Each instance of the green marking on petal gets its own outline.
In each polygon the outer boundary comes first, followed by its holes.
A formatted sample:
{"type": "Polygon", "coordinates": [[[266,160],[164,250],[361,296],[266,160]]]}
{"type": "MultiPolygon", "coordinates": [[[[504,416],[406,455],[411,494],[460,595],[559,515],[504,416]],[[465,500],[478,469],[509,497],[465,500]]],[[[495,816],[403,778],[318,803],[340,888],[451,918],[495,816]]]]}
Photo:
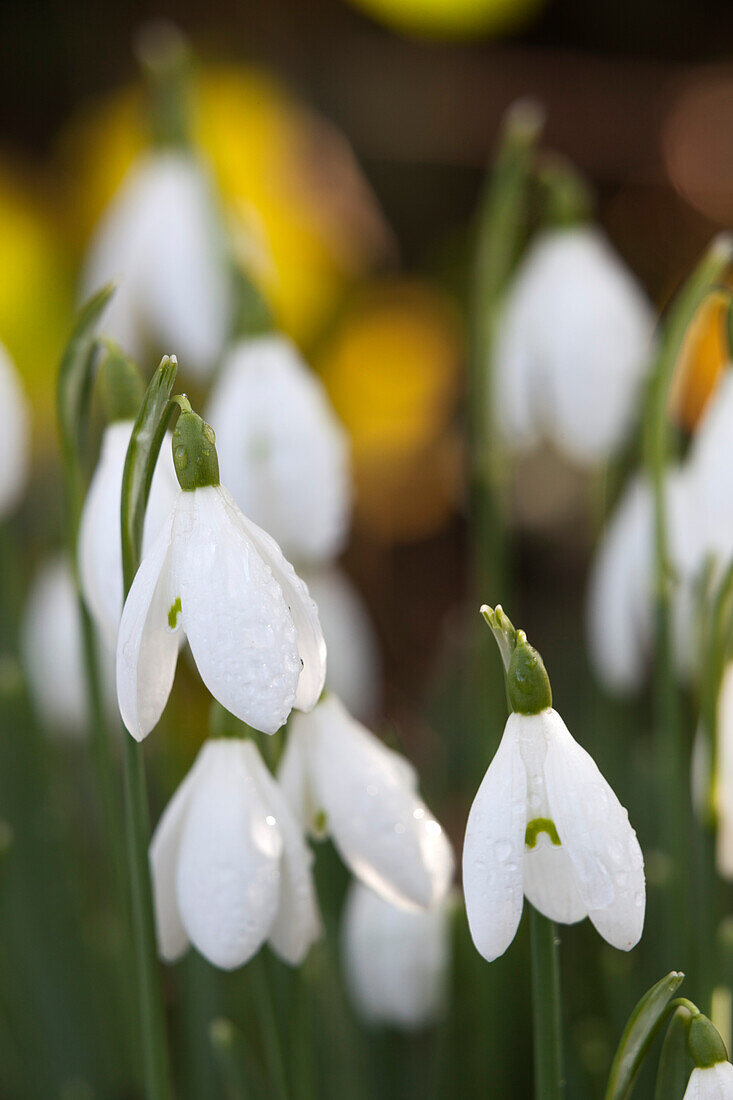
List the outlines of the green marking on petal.
{"type": "Polygon", "coordinates": [[[535,848],[540,833],[545,832],[549,837],[554,846],[561,846],[561,842],[554,822],[548,818],[535,818],[527,824],[525,835],[525,845],[531,848],[535,848]]]}
{"type": "Polygon", "coordinates": [[[181,599],[179,595],[171,606],[168,612],[168,624],[171,630],[173,630],[177,627],[178,621],[178,617],[182,610],[181,599]]]}

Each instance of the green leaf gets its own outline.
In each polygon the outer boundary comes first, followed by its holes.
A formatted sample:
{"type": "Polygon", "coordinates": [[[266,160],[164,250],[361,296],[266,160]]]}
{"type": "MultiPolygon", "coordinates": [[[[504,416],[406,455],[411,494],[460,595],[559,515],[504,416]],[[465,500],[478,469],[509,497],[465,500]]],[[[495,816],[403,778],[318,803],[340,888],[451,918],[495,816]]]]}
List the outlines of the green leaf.
{"type": "Polygon", "coordinates": [[[636,1077],[654,1039],[666,1016],[669,1002],[685,977],[683,973],[671,972],[652,987],[637,1004],[627,1022],[612,1064],[604,1100],[626,1100],[631,1094],[636,1077]]]}
{"type": "Polygon", "coordinates": [[[91,297],[82,307],[62,356],[57,379],[57,417],[66,489],[68,499],[70,531],[74,542],[83,500],[83,452],[87,432],[94,366],[98,343],[97,327],[100,319],[114,291],[114,284],[108,284],[91,297]]]}
{"type": "Polygon", "coordinates": [[[177,372],[177,360],[173,357],[164,356],[148,386],[133,428],[127,452],[123,476],[121,502],[122,546],[124,589],[127,593],[139,566],[144,518],[154,470],[166,430],[179,411],[179,406],[170,400],[177,372]]]}
{"type": "Polygon", "coordinates": [[[688,1049],[687,1032],[691,1013],[682,1005],[673,1015],[665,1037],[661,1052],[655,1090],[655,1100],[683,1100],[693,1065],[688,1049]]]}

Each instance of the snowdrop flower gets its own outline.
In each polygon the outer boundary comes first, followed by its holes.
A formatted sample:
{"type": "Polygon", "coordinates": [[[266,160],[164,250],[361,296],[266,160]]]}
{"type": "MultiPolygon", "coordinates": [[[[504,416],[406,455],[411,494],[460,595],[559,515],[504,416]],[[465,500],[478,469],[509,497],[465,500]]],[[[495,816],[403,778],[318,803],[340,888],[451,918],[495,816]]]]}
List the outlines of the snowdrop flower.
{"type": "Polygon", "coordinates": [[[348,527],[350,504],[348,440],[330,405],[325,389],[289,340],[273,333],[239,341],[226,356],[213,389],[206,416],[216,433],[222,474],[238,506],[277,540],[286,554],[297,562],[319,562],[332,559],[343,547],[348,527]]]}
{"type": "MultiPolygon", "coordinates": [[[[82,593],[87,607],[108,645],[114,652],[123,601],[120,503],[124,465],[136,414],[145,389],[135,367],[114,352],[101,370],[105,378],[111,373],[129,372],[133,382],[124,392],[129,401],[121,409],[121,416],[106,426],[102,437],[99,461],[92,478],[81,515],[78,545],[78,558],[82,593]]],[[[152,481],[143,534],[143,554],[147,552],[174,505],[178,490],[170,445],[164,442],[152,481]]]]}
{"type": "Polygon", "coordinates": [[[320,933],[320,922],[311,875],[312,856],[280,789],[251,741],[234,738],[207,740],[164,813],[149,845],[159,952],[170,963],[184,954],[190,943],[212,964],[228,970],[245,964],[266,941],[285,962],[298,965],[320,933]]]}
{"type": "Polygon", "coordinates": [[[113,278],[119,285],[105,317],[105,332],[119,342],[133,358],[140,358],[149,339],[161,346],[174,346],[197,377],[207,377],[224,346],[230,324],[231,292],[225,249],[217,219],[211,183],[204,168],[187,151],[161,149],[148,154],[133,166],[98,227],[89,249],[82,276],[82,292],[85,296],[113,278]]]}
{"type": "Polygon", "coordinates": [[[342,701],[347,710],[362,722],[376,713],[379,706],[381,691],[381,663],[378,643],[374,628],[363,600],[348,576],[335,566],[325,566],[320,568],[303,570],[303,577],[316,604],[328,651],[327,686],[342,701]]]}
{"type": "Polygon", "coordinates": [[[507,689],[512,708],[499,748],[483,780],[469,813],[463,852],[463,881],[469,925],[476,948],[489,962],[503,954],[514,938],[521,917],[524,896],[543,914],[553,921],[573,924],[588,915],[600,934],[613,946],[627,951],[639,941],[644,920],[645,890],[642,852],[627,814],[589,754],[578,745],[553,707],[549,680],[540,657],[498,608],[482,610],[499,642],[506,669],[507,689]]]}
{"type": "MultiPolygon", "coordinates": [[[[32,702],[44,726],[71,738],[83,737],[89,727],[89,711],[78,600],[71,571],[65,558],[60,556],[46,563],[33,581],[24,612],[21,628],[21,649],[32,702]]],[[[113,659],[105,646],[99,646],[99,658],[106,701],[111,714],[116,714],[113,659]]]]}
{"type": "Polygon", "coordinates": [[[407,1030],[415,1030],[438,1021],[445,1008],[450,957],[450,899],[446,898],[429,909],[406,909],[391,904],[356,880],[351,885],[345,905],[342,927],[342,954],[348,990],[356,1012],[367,1023],[388,1025],[407,1030]]]}
{"type": "Polygon", "coordinates": [[[306,711],[316,704],[325,680],[326,652],[315,603],[274,540],[244,516],[220,482],[213,430],[189,409],[180,413],[173,435],[173,456],[180,487],[173,509],[140,564],[123,609],[117,643],[117,682],[119,707],[126,727],[137,740],[143,739],[159,720],[172,687],[179,647],[179,630],[184,632],[200,675],[211,694],[230,712],[252,727],[272,734],[284,723],[293,705],[306,711]]]}
{"type": "Polygon", "coordinates": [[[650,306],[635,278],[628,272],[598,229],[577,226],[544,231],[531,243],[511,287],[498,334],[495,356],[495,387],[499,426],[512,450],[528,450],[544,437],[577,464],[601,462],[621,444],[633,417],[648,360],[653,322],[650,306]]]}
{"type": "Polygon", "coordinates": [[[24,490],[27,479],[29,460],[29,419],[27,405],[14,364],[5,349],[0,344],[0,406],[3,410],[3,429],[0,453],[0,518],[9,513],[18,502],[24,490]]]}
{"type": "Polygon", "coordinates": [[[327,834],[354,875],[393,904],[427,908],[437,903],[448,892],[453,874],[453,854],[448,839],[417,793],[417,775],[407,760],[384,745],[350,715],[335,695],[327,694],[310,715],[294,715],[278,776],[287,798],[305,827],[317,835],[327,834]]]}
{"type": "Polygon", "coordinates": [[[687,1036],[687,1049],[695,1064],[682,1100],[733,1100],[733,1067],[728,1060],[725,1046],[717,1030],[708,1018],[699,1012],[690,1019],[687,1036]]]}

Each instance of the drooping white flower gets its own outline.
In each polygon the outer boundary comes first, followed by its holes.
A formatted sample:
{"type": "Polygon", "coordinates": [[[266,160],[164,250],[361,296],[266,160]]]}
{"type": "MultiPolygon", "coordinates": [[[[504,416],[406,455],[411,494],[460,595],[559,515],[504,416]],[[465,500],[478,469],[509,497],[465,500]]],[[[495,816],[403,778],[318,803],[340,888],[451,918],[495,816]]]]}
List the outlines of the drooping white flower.
{"type": "Polygon", "coordinates": [[[498,426],[511,450],[527,450],[544,438],[575,462],[589,464],[604,460],[620,445],[631,426],[649,357],[653,315],[643,291],[598,230],[586,226],[543,231],[530,245],[509,291],[497,338],[494,379],[498,426]]]}
{"type": "Polygon", "coordinates": [[[446,1006],[447,984],[450,961],[450,901],[448,896],[429,909],[408,909],[391,904],[355,879],[348,892],[342,922],[342,953],[347,985],[355,1010],[368,1023],[388,1025],[407,1030],[415,1030],[438,1021],[446,1006]]]}
{"type": "Polygon", "coordinates": [[[304,362],[294,345],[282,336],[271,334],[240,341],[227,354],[209,400],[207,418],[215,431],[222,475],[235,500],[246,514],[272,534],[287,555],[299,563],[328,561],[342,549],[348,526],[350,507],[350,486],[347,436],[331,407],[324,386],[304,362]]]}
{"type": "Polygon", "coordinates": [[[335,566],[325,566],[320,568],[303,570],[303,577],[316,604],[328,651],[327,687],[342,701],[349,712],[361,721],[369,719],[378,710],[381,692],[381,665],[378,641],[367,609],[360,595],[347,575],[335,566]]]}
{"type": "Polygon", "coordinates": [[[320,933],[320,921],[311,874],[312,856],[285,798],[250,740],[226,738],[207,741],[162,816],[150,844],[150,859],[159,950],[165,961],[176,961],[191,944],[214,965],[231,970],[246,963],[267,940],[275,952],[290,965],[299,965],[320,933]]]}
{"type": "MultiPolygon", "coordinates": [[[[45,728],[72,738],[81,737],[88,731],[90,718],[83,652],[82,633],[77,596],[72,575],[65,557],[60,556],[47,562],[33,581],[24,612],[21,629],[21,646],[24,666],[32,702],[45,728]]],[[[108,649],[101,644],[97,653],[107,705],[111,714],[116,714],[116,706],[113,658],[108,649]]]]}
{"type": "Polygon", "coordinates": [[[164,347],[174,346],[188,369],[201,377],[208,375],[222,351],[227,337],[232,309],[228,267],[211,184],[204,168],[189,153],[169,150],[152,152],[134,165],[102,219],[91,242],[82,277],[83,294],[90,293],[113,278],[119,284],[105,316],[105,333],[119,342],[132,357],[141,358],[147,340],[164,347]]]}
{"type": "Polygon", "coordinates": [[[733,1100],[733,1065],[728,1062],[719,1062],[712,1066],[693,1068],[684,1096],[683,1100],[733,1100]]]}
{"type": "Polygon", "coordinates": [[[287,798],[306,828],[317,834],[328,833],[351,873],[394,904],[429,908],[446,895],[452,880],[454,862],[451,846],[443,831],[417,793],[418,777],[408,761],[382,744],[371,732],[351,717],[337,697],[328,694],[309,715],[297,714],[293,717],[278,776],[287,798]]]}
{"type": "Polygon", "coordinates": [[[124,606],[118,635],[117,658],[118,702],[125,726],[137,740],[142,740],[158,722],[170,693],[177,663],[180,629],[185,634],[201,677],[211,694],[231,713],[256,729],[272,734],[283,725],[293,705],[306,711],[315,705],[325,682],[326,651],[315,605],[306,588],[272,538],[244,516],[222,485],[210,485],[180,493],[173,509],[140,566],[124,606]]]}
{"type": "MultiPolygon", "coordinates": [[[[79,531],[78,555],[81,587],[86,604],[108,645],[114,650],[123,602],[120,501],[124,465],[134,421],[121,420],[108,424],[102,438],[99,461],[91,481],[82,512],[79,531]]],[[[174,505],[179,489],[175,474],[170,444],[168,439],[163,444],[153,478],[143,531],[143,554],[147,553],[174,505]]]]}
{"type": "Polygon", "coordinates": [[[503,954],[514,938],[522,912],[524,895],[544,915],[554,921],[571,924],[589,916],[599,933],[613,946],[627,951],[639,941],[643,925],[645,902],[643,856],[627,813],[587,752],[573,739],[559,714],[549,706],[535,715],[510,714],[500,745],[474,800],[467,823],[463,855],[463,881],[469,924],[476,948],[489,962],[503,954]]]}
{"type": "Polygon", "coordinates": [[[28,473],[29,457],[29,419],[27,403],[14,365],[6,350],[0,344],[0,406],[3,410],[3,430],[0,445],[0,518],[9,513],[18,502],[25,488],[28,473]]]}

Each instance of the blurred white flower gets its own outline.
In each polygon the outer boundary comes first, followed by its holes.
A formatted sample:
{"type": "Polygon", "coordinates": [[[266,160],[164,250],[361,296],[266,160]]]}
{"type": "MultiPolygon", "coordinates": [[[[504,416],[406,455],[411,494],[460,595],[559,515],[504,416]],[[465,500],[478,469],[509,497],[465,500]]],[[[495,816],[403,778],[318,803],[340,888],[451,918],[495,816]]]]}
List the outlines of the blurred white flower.
{"type": "Polygon", "coordinates": [[[3,429],[0,447],[0,518],[6,515],[16,506],[26,486],[29,462],[29,435],[30,431],[28,407],[15,366],[6,350],[0,344],[0,406],[3,410],[3,429]]]}
{"type": "Polygon", "coordinates": [[[113,278],[119,285],[106,313],[104,330],[134,358],[141,358],[148,339],[161,347],[174,347],[187,371],[206,378],[222,351],[228,335],[232,308],[229,270],[212,188],[205,169],[186,152],[161,151],[148,154],[133,166],[102,219],[91,242],[82,277],[82,294],[88,295],[113,278]]]}
{"type": "MultiPolygon", "coordinates": [[[[665,485],[668,548],[673,575],[673,636],[678,673],[685,678],[694,670],[694,585],[710,558],[723,565],[733,556],[733,512],[729,503],[733,487],[733,372],[727,371],[707,407],[684,463],[669,469],[665,485]]],[[[590,576],[587,612],[588,643],[594,670],[606,688],[617,693],[631,690],[642,684],[653,639],[653,499],[647,480],[639,476],[630,481],[607,525],[596,552],[590,576]]]]}
{"type": "Polygon", "coordinates": [[[632,424],[650,355],[653,315],[642,289],[598,230],[586,226],[542,231],[530,245],[511,286],[497,336],[494,383],[498,426],[512,450],[528,450],[544,438],[575,462],[586,465],[603,461],[621,444],[632,424]]]}
{"type": "MultiPolygon", "coordinates": [[[[103,433],[99,460],[90,484],[80,520],[78,551],[81,589],[87,606],[108,645],[114,650],[123,602],[121,535],[121,488],[126,455],[134,421],[122,420],[107,425],[103,433]]],[[[147,552],[174,505],[179,489],[174,469],[169,436],[164,441],[152,481],[143,534],[143,554],[147,552]]]]}
{"type": "Polygon", "coordinates": [[[717,863],[720,874],[728,879],[733,878],[733,662],[730,662],[724,671],[718,695],[715,765],[717,773],[714,777],[714,801],[717,818],[717,863]]]}
{"type": "Polygon", "coordinates": [[[302,575],[317,606],[328,652],[327,687],[341,699],[349,712],[361,721],[367,720],[378,711],[381,694],[381,662],[378,641],[367,609],[359,593],[347,575],[335,566],[324,566],[319,568],[302,570],[302,575]]]}
{"type": "Polygon", "coordinates": [[[183,630],[202,679],[213,696],[236,717],[262,731],[273,734],[285,721],[293,706],[308,710],[316,704],[325,680],[326,652],[315,603],[274,540],[244,516],[222,485],[211,485],[182,492],[140,565],[124,606],[118,635],[117,678],[119,708],[126,727],[137,740],[142,740],[158,722],[172,688],[179,647],[178,631],[183,630]]]}
{"type": "Polygon", "coordinates": [[[719,1062],[711,1066],[702,1068],[698,1067],[693,1069],[684,1095],[683,1100],[733,1100],[733,1066],[728,1062],[719,1062]]]}
{"type": "Polygon", "coordinates": [[[561,923],[574,923],[588,916],[598,931],[612,946],[628,951],[641,937],[645,908],[645,887],[642,852],[628,816],[590,755],[573,739],[559,714],[549,706],[534,714],[511,713],[499,747],[477,793],[468,818],[463,851],[463,884],[470,930],[478,951],[490,962],[504,953],[514,938],[522,912],[524,895],[544,916],[561,923]]]}
{"type": "Polygon", "coordinates": [[[287,555],[298,563],[329,561],[342,549],[348,529],[350,506],[349,448],[346,433],[336,418],[322,383],[304,362],[294,345],[282,336],[271,334],[240,341],[228,352],[212,391],[206,418],[215,430],[222,478],[244,513],[272,534],[287,555]]]}
{"type": "Polygon", "coordinates": [[[452,881],[454,862],[451,846],[443,830],[417,794],[417,775],[408,761],[382,744],[373,734],[351,717],[337,697],[328,693],[309,715],[294,714],[278,776],[285,793],[304,826],[317,835],[327,834],[354,875],[391,902],[407,906],[430,907],[445,896],[452,881]]]}
{"type": "Polygon", "coordinates": [[[349,888],[342,920],[342,954],[348,990],[356,1012],[365,1022],[392,1026],[407,1030],[415,1030],[438,1021],[446,1006],[448,973],[450,964],[450,897],[445,898],[429,909],[407,909],[391,904],[355,879],[349,888]]]}
{"type": "MultiPolygon", "coordinates": [[[[47,562],[35,577],[29,593],[21,628],[21,648],[31,699],[41,721],[46,728],[69,737],[82,737],[88,730],[90,721],[79,607],[72,574],[65,557],[60,556],[47,562]]],[[[98,654],[106,703],[112,716],[117,714],[112,652],[100,644],[98,654]]]]}
{"type": "Polygon", "coordinates": [[[245,964],[266,941],[290,965],[299,965],[320,933],[320,921],[311,874],[312,855],[278,785],[262,761],[252,741],[226,738],[207,741],[163,814],[150,844],[150,859],[159,950],[165,961],[176,961],[192,943],[210,963],[228,970],[245,964]]]}

